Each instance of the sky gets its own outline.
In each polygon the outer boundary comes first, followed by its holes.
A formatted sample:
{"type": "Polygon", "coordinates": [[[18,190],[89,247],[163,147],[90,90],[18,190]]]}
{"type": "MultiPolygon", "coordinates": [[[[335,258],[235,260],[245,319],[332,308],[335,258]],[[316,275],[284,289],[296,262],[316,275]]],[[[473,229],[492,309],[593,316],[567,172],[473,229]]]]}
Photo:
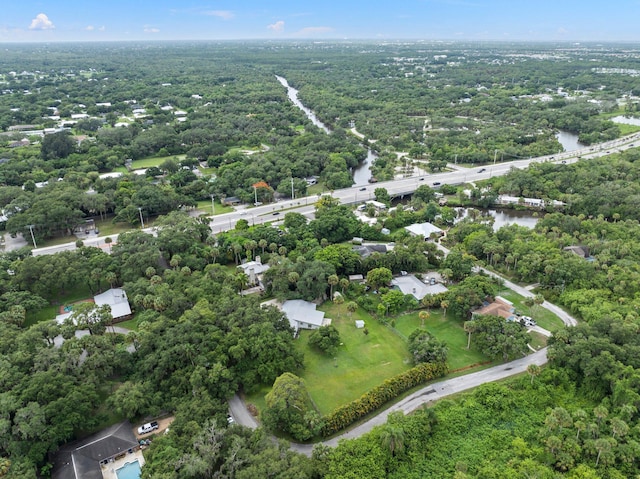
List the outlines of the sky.
{"type": "Polygon", "coordinates": [[[187,40],[300,39],[333,40],[384,39],[543,41],[611,41],[640,42],[640,0],[457,0],[320,0],[312,1],[288,0],[187,0],[179,1],[155,0],[4,0],[0,10],[0,42],[132,41],[149,40],[187,40]]]}

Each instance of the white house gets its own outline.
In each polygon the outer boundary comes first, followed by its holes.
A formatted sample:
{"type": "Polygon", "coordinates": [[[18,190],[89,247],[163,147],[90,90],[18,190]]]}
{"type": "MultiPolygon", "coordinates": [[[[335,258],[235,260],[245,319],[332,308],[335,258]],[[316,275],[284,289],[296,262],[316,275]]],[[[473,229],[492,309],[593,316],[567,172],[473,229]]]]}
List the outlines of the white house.
{"type": "MultiPolygon", "coordinates": [[[[108,305],[111,310],[112,317],[114,320],[123,319],[132,314],[128,299],[124,290],[120,288],[114,288],[108,290],[101,294],[94,296],[94,302],[97,306],[108,305]]],[[[56,316],[56,320],[59,324],[63,323],[65,319],[72,315],[73,311],[73,307],[72,305],[65,309],[65,312],[56,316]]]]}
{"type": "Polygon", "coordinates": [[[263,273],[271,267],[267,264],[262,264],[260,256],[256,256],[255,260],[246,262],[238,266],[238,269],[241,269],[243,273],[247,275],[250,285],[256,285],[262,283],[262,277],[263,273]]]}
{"type": "Polygon", "coordinates": [[[282,310],[288,318],[290,325],[296,333],[301,329],[317,329],[323,326],[331,325],[331,319],[324,317],[326,313],[316,310],[316,304],[302,300],[288,300],[283,303],[282,310]]]}
{"type": "Polygon", "coordinates": [[[124,290],[120,288],[114,288],[108,290],[101,294],[94,296],[94,302],[99,306],[106,305],[110,306],[113,319],[116,320],[131,315],[132,312],[128,300],[127,296],[124,290]]]}
{"type": "Polygon", "coordinates": [[[426,240],[430,239],[432,234],[438,236],[442,236],[444,232],[443,230],[428,222],[422,223],[417,223],[410,225],[404,228],[410,233],[415,236],[421,236],[426,240]]]}
{"type": "Polygon", "coordinates": [[[393,288],[399,290],[405,295],[409,294],[415,297],[419,301],[427,295],[434,295],[445,292],[448,290],[445,286],[435,281],[429,284],[426,284],[413,275],[404,275],[392,279],[391,284],[393,288]]]}

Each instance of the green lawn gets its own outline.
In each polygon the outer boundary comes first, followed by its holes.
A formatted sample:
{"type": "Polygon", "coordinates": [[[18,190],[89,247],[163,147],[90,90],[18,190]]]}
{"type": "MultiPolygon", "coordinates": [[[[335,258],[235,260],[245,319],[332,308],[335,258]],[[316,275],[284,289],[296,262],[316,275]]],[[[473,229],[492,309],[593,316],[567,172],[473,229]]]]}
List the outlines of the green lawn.
{"type": "Polygon", "coordinates": [[[407,370],[412,366],[405,341],[360,309],[350,318],[345,306],[327,302],[318,309],[327,312],[326,316],[332,319],[332,324],[339,330],[342,342],[334,356],[329,356],[308,346],[309,331],[302,331],[296,342],[296,347],[305,354],[305,369],[301,374],[312,398],[321,413],[327,414],[337,407],[357,398],[370,389],[380,384],[386,379],[407,370]],[[370,334],[365,335],[362,329],[355,329],[355,319],[363,319],[370,334]]]}
{"type": "MultiPolygon", "coordinates": [[[[197,202],[196,209],[201,211],[205,214],[210,215],[212,214],[212,210],[211,199],[201,200],[197,202]]],[[[234,211],[234,207],[226,205],[222,205],[219,201],[214,199],[215,205],[215,215],[219,215],[232,212],[234,211]]]]}
{"type": "Polygon", "coordinates": [[[128,329],[132,331],[137,331],[138,329],[138,320],[135,318],[129,320],[116,323],[115,326],[116,326],[128,329]]]}
{"type": "Polygon", "coordinates": [[[57,298],[53,301],[53,304],[41,310],[34,314],[27,314],[25,322],[25,327],[27,327],[42,321],[53,320],[59,313],[59,307],[63,304],[67,304],[93,297],[93,295],[86,284],[68,292],[64,295],[57,298]]]}
{"type": "MultiPolygon", "coordinates": [[[[325,312],[340,333],[342,344],[333,357],[308,346],[308,341],[311,331],[302,330],[295,344],[297,349],[305,355],[305,368],[297,374],[303,378],[313,401],[321,414],[327,414],[337,407],[352,401],[387,379],[412,367],[406,341],[402,336],[407,337],[422,324],[417,311],[394,318],[396,333],[360,308],[350,316],[345,306],[327,302],[318,308],[325,312]],[[355,329],[355,319],[363,319],[370,334],[365,335],[362,329],[355,329]]],[[[487,358],[474,349],[466,350],[467,336],[460,321],[444,317],[441,310],[431,310],[431,316],[425,323],[425,328],[439,339],[444,340],[449,347],[449,369],[455,370],[486,362],[487,358]]],[[[254,404],[260,411],[265,407],[264,396],[271,389],[268,385],[247,396],[247,402],[254,404]]]]}
{"type": "MultiPolygon", "coordinates": [[[[455,370],[488,361],[486,357],[472,347],[468,351],[466,348],[468,335],[464,330],[462,321],[454,319],[450,316],[444,317],[442,310],[431,309],[429,318],[425,320],[424,325],[425,329],[435,337],[445,342],[449,349],[447,362],[450,370],[455,370]]],[[[418,315],[418,311],[402,315],[395,319],[395,328],[407,337],[416,329],[420,329],[422,321],[418,315]]]]}
{"type": "Polygon", "coordinates": [[[539,326],[549,331],[554,332],[562,328],[564,324],[561,319],[551,312],[544,308],[537,306],[530,308],[523,304],[523,297],[511,290],[507,289],[498,293],[498,295],[512,302],[517,312],[532,317],[539,326]]]}
{"type": "MultiPolygon", "coordinates": [[[[187,155],[170,155],[172,156],[156,157],[151,157],[133,161],[131,165],[131,170],[134,170],[148,168],[154,166],[158,166],[165,161],[169,159],[173,159],[177,162],[182,161],[187,155]]],[[[119,172],[126,173],[127,169],[123,166],[114,169],[113,172],[119,172]]]]}

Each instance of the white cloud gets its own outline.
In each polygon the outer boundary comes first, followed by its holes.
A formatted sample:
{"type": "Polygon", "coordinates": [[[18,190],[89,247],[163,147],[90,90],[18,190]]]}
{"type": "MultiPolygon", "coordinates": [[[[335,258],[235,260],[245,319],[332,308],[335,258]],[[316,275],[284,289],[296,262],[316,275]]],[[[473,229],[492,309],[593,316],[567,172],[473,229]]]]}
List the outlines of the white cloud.
{"type": "Polygon", "coordinates": [[[214,10],[210,11],[205,11],[204,14],[208,16],[213,16],[221,18],[224,20],[229,20],[235,17],[235,15],[233,12],[226,10],[214,10]]]}
{"type": "Polygon", "coordinates": [[[143,30],[145,34],[146,33],[158,33],[161,31],[157,28],[156,28],[145,26],[143,30]]]}
{"type": "Polygon", "coordinates": [[[273,31],[280,32],[284,30],[285,22],[281,20],[279,21],[278,21],[273,24],[270,24],[266,27],[269,29],[273,31]]]}
{"type": "Polygon", "coordinates": [[[55,27],[51,20],[50,20],[46,14],[40,12],[34,19],[33,18],[29,27],[30,30],[43,30],[54,29],[55,27]]]}
{"type": "Polygon", "coordinates": [[[97,29],[100,31],[105,31],[106,29],[106,27],[104,25],[100,27],[97,29]]]}
{"type": "Polygon", "coordinates": [[[95,30],[95,27],[93,25],[89,25],[84,29],[87,31],[91,31],[95,30]]]}

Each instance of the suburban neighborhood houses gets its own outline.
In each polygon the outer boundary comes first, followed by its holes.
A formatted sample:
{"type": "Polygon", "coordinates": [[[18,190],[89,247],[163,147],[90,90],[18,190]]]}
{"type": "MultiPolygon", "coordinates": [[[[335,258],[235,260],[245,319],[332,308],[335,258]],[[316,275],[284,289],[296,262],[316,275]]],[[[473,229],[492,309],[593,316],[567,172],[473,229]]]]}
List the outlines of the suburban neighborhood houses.
{"type": "MultiPolygon", "coordinates": [[[[254,479],[391,479],[448,478],[617,479],[640,476],[639,317],[640,208],[640,49],[629,43],[542,41],[536,43],[467,41],[329,40],[343,28],[316,8],[307,15],[278,16],[278,6],[254,10],[173,9],[170,24],[161,3],[145,17],[120,9],[121,20],[149,19],[142,34],[156,38],[187,18],[211,32],[245,25],[274,37],[268,41],[3,42],[0,58],[0,431],[0,479],[254,479]]],[[[10,32],[48,39],[68,30],[67,5],[62,2],[10,32]]],[[[92,9],[76,9],[76,29],[96,41],[118,24],[77,23],[92,9]]],[[[415,12],[476,12],[487,9],[444,2],[414,5],[415,12]]],[[[573,18],[564,5],[557,4],[554,23],[573,18]]],[[[381,2],[360,10],[361,19],[383,7],[381,2]]],[[[525,16],[531,24],[547,9],[544,5],[525,16]]],[[[619,25],[640,14],[640,8],[631,7],[619,25]]]]}

